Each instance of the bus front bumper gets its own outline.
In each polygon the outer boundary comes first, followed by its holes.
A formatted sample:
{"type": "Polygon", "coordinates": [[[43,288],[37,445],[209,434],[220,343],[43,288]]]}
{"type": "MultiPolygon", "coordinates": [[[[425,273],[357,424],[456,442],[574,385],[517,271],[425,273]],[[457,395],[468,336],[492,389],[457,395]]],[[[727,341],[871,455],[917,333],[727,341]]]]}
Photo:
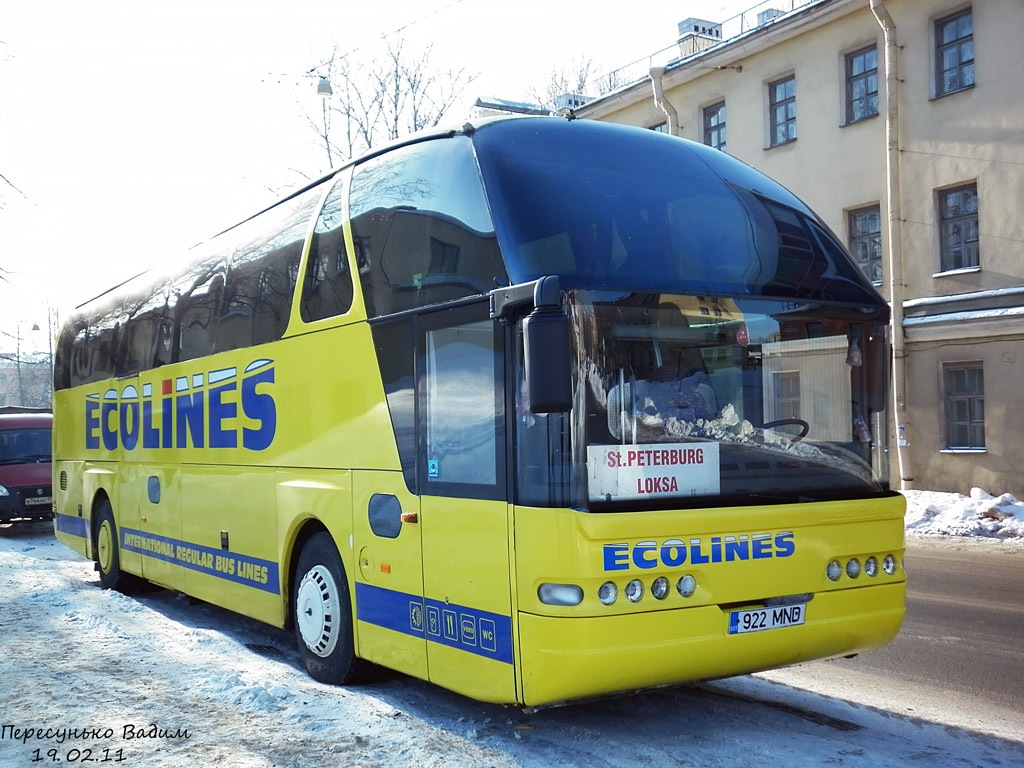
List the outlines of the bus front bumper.
{"type": "Polygon", "coordinates": [[[808,604],[803,625],[729,635],[729,610],[713,605],[610,616],[581,618],[551,617],[520,613],[519,623],[523,705],[533,707],[647,688],[750,673],[816,659],[840,657],[884,646],[898,633],[904,617],[906,582],[818,593],[808,604]]]}

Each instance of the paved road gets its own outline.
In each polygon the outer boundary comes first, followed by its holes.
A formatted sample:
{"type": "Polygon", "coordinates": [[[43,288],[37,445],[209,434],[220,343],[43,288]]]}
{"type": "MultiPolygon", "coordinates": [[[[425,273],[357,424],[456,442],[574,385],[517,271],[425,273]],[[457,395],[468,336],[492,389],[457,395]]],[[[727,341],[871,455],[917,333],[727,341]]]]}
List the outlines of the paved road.
{"type": "Polygon", "coordinates": [[[1001,542],[909,537],[906,564],[909,577],[906,620],[900,633],[887,647],[848,659],[814,663],[761,674],[768,679],[866,705],[1021,740],[1024,731],[1024,547],[1001,542]]]}
{"type": "Polygon", "coordinates": [[[928,541],[909,539],[906,560],[908,576],[907,615],[898,638],[885,649],[862,656],[859,666],[906,680],[985,697],[993,703],[1024,712],[1024,551],[1019,547],[982,542],[928,541]]]}

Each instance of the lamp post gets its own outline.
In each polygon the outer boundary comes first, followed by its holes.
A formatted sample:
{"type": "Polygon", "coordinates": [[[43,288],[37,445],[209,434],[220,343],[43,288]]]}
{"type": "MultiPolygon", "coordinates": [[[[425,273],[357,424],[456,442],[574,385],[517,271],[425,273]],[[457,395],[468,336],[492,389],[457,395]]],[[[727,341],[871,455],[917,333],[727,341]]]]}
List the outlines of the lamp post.
{"type": "Polygon", "coordinates": [[[330,131],[330,127],[328,107],[328,101],[333,95],[333,90],[329,78],[323,76],[319,76],[316,92],[317,96],[321,98],[323,132],[323,136],[328,156],[328,167],[333,167],[333,159],[329,137],[330,131]]]}

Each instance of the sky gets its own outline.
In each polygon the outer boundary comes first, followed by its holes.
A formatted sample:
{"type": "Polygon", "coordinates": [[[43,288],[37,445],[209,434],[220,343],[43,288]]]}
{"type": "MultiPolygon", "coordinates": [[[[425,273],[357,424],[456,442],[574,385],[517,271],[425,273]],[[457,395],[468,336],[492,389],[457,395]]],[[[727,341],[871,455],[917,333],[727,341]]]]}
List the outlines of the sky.
{"type": "Polygon", "coordinates": [[[576,0],[390,0],[386,4],[297,0],[0,0],[0,172],[16,189],[0,184],[0,267],[8,271],[9,285],[0,286],[0,328],[45,326],[46,304],[61,313],[150,265],[180,252],[267,204],[292,187],[328,169],[305,115],[320,109],[313,73],[335,47],[369,53],[397,33],[413,48],[433,45],[432,60],[439,66],[449,61],[478,75],[465,93],[463,120],[477,95],[525,100],[532,90],[541,91],[553,72],[591,56],[596,72],[610,71],[674,44],[678,22],[691,16],[724,20],[754,5],[754,0],[641,0],[599,3],[576,0]]]}
{"type": "MultiPolygon", "coordinates": [[[[766,768],[906,768],[1024,764],[1024,713],[999,708],[968,689],[940,691],[859,672],[858,660],[814,663],[760,674],[544,710],[534,714],[475,702],[423,682],[384,672],[366,685],[342,689],[316,683],[299,668],[290,634],[164,590],[144,590],[131,597],[99,589],[91,564],[55,540],[49,523],[0,530],[0,652],[6,685],[0,686],[0,765],[11,768],[84,762],[84,758],[150,768],[220,765],[230,768],[319,768],[323,766],[453,768],[491,766],[498,768],[631,768],[637,765],[766,768]],[[86,729],[88,738],[61,738],[61,728],[86,729]]],[[[984,549],[986,557],[1024,557],[1024,502],[975,490],[970,497],[921,491],[908,493],[907,529],[911,540],[925,545],[939,537],[984,549]],[[1006,515],[999,531],[967,523],[989,520],[993,507],[1006,515]],[[921,535],[919,521],[930,518],[930,536],[921,535]]],[[[961,663],[968,666],[985,649],[965,649],[961,663]]]]}

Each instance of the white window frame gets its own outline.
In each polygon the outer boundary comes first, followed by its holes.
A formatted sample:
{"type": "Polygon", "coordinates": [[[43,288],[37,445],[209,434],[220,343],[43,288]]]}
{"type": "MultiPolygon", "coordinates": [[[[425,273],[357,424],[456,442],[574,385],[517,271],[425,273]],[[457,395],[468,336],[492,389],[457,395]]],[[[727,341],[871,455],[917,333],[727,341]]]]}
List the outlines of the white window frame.
{"type": "Polygon", "coordinates": [[[796,77],[795,73],[790,72],[765,83],[766,125],[766,148],[773,148],[783,146],[794,142],[798,139],[796,104],[797,104],[796,77]],[[788,96],[780,101],[775,100],[776,87],[791,82],[793,86],[792,96],[788,96]],[[776,123],[777,108],[783,105],[792,105],[792,117],[787,113],[783,123],[776,123]],[[787,138],[781,141],[777,140],[778,130],[782,125],[786,126],[787,138]],[[791,124],[792,130],[788,129],[791,124]]]}

